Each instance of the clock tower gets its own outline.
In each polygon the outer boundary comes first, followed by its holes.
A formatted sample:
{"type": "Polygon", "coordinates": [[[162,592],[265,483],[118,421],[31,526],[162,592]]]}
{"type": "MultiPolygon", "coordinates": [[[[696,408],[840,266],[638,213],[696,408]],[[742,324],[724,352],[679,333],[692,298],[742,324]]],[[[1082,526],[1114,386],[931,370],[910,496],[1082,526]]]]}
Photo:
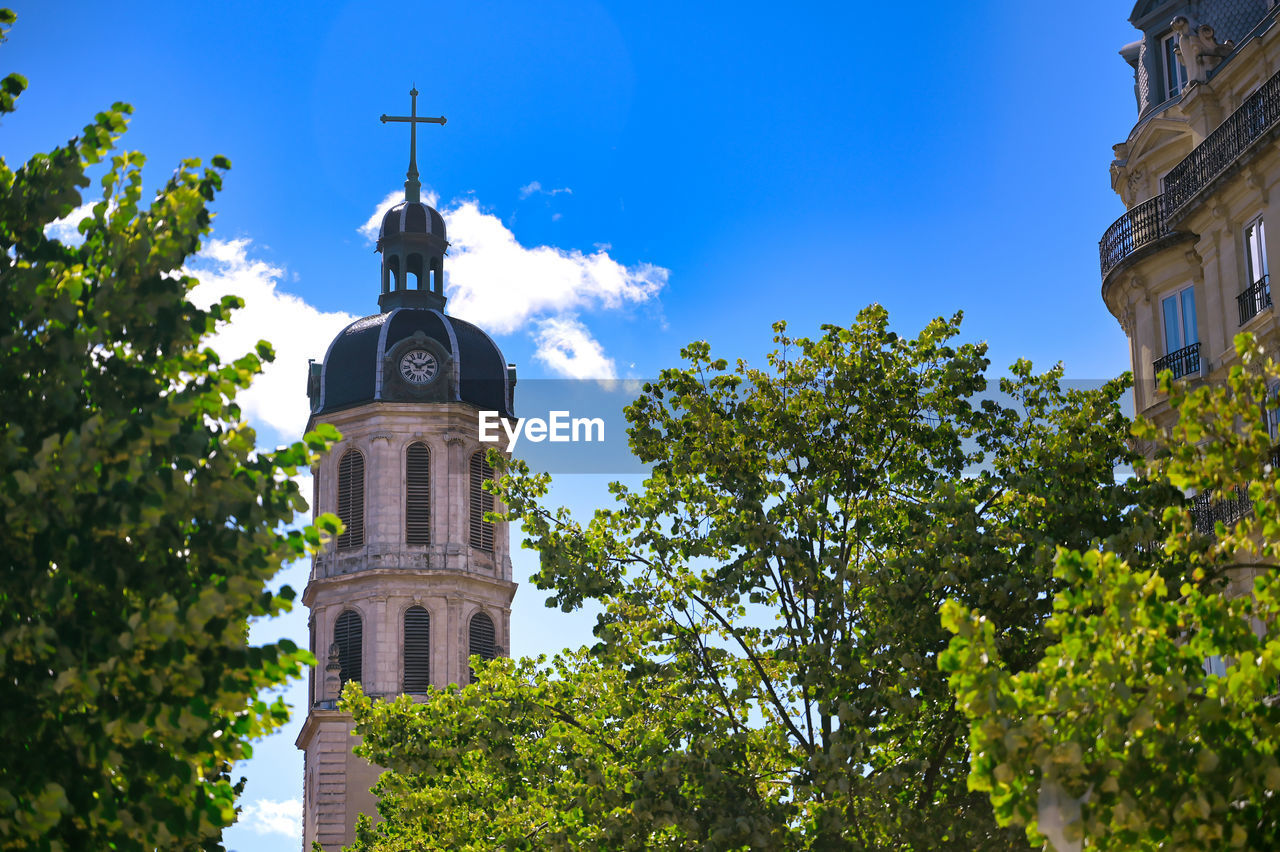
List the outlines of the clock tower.
{"type": "Polygon", "coordinates": [[[352,719],[335,706],[343,683],[355,679],[370,696],[415,695],[469,679],[468,656],[494,657],[508,650],[509,610],[514,592],[507,525],[484,520],[495,501],[480,485],[493,475],[478,437],[477,412],[484,410],[512,419],[515,372],[483,329],[445,314],[444,261],[448,243],[443,217],[420,199],[415,147],[417,123],[444,124],[444,118],[418,118],[413,89],[411,116],[381,118],[411,124],[411,148],[404,200],[384,215],[376,246],[381,256],[378,312],[352,323],[334,338],[322,362],[311,364],[307,386],[311,412],[307,430],[323,422],[335,426],[343,436],[314,468],[313,512],[338,514],[346,530],[314,559],[302,602],[309,608],[310,648],[320,663],[309,679],[308,714],[296,744],[304,753],[304,850],[317,841],[328,851],[352,842],[357,814],[376,816],[376,802],[369,790],[380,770],[352,754],[352,719]]]}

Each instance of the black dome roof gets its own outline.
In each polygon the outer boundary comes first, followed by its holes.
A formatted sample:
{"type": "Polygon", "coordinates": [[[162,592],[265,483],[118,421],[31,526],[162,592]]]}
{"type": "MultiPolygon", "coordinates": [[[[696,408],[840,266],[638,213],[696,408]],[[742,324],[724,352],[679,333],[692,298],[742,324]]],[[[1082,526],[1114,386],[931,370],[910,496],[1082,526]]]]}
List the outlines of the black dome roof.
{"type": "Polygon", "coordinates": [[[379,244],[387,237],[402,233],[409,234],[432,234],[447,240],[445,225],[443,218],[434,208],[420,201],[404,201],[393,207],[384,215],[378,237],[379,244]]]}
{"type": "Polygon", "coordinates": [[[499,411],[504,417],[513,417],[512,390],[507,364],[500,350],[488,335],[475,325],[446,315],[436,309],[414,308],[397,308],[381,314],[366,317],[349,324],[331,343],[319,370],[318,380],[310,390],[313,416],[378,401],[406,401],[404,397],[384,393],[382,373],[385,355],[398,344],[420,333],[438,344],[453,362],[440,378],[453,386],[444,388],[443,400],[464,402],[483,410],[499,411]]]}

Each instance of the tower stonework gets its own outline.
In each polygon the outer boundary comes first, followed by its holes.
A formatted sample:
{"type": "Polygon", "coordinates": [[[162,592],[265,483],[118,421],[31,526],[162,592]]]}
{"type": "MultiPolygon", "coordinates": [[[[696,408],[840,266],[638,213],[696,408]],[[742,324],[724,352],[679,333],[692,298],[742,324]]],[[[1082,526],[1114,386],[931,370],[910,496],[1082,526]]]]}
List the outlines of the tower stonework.
{"type": "Polygon", "coordinates": [[[335,706],[342,684],[355,679],[369,695],[389,698],[468,681],[470,654],[491,658],[509,649],[509,612],[514,592],[507,525],[483,520],[495,501],[479,484],[493,475],[483,456],[488,448],[506,445],[479,442],[478,411],[492,411],[513,419],[514,370],[482,329],[444,314],[443,259],[448,243],[441,214],[418,199],[416,157],[412,152],[405,201],[385,214],[376,249],[382,254],[377,313],[353,322],[332,341],[322,363],[312,363],[307,386],[311,409],[308,430],[323,422],[336,427],[343,436],[314,468],[313,513],[336,513],[345,524],[345,533],[314,558],[303,601],[309,609],[310,646],[319,663],[309,679],[308,715],[295,744],[304,754],[304,851],[316,841],[329,851],[354,841],[354,825],[360,812],[376,817],[376,802],[369,789],[381,771],[353,754],[352,719],[335,706]]]}

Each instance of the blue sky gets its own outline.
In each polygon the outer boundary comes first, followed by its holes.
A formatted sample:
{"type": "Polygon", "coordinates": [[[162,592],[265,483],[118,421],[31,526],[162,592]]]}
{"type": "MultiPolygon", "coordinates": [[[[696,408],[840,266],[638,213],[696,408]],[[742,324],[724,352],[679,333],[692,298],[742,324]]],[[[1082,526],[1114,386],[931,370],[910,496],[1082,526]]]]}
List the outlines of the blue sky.
{"type": "MultiPolygon", "coordinates": [[[[1080,2],[1070,9],[1040,3],[875,4],[645,3],[560,2],[400,3],[15,3],[19,21],[2,49],[0,69],[27,74],[32,86],[0,129],[0,153],[13,165],[76,134],[94,112],[120,99],[136,107],[124,147],[147,152],[149,184],[161,183],[182,157],[226,154],[234,166],[216,203],[215,237],[198,263],[209,295],[238,291],[250,304],[218,347],[245,352],[259,336],[276,342],[280,357],[246,407],[266,445],[296,438],[306,418],[305,365],[351,317],[376,312],[378,261],[364,226],[405,179],[407,132],[377,116],[407,113],[409,86],[418,86],[420,115],[447,115],[448,124],[419,132],[421,180],[446,214],[454,246],[446,263],[451,310],[488,328],[525,379],[653,376],[693,339],[708,339],[720,355],[762,361],[775,319],[808,333],[824,322],[848,323],[870,301],[885,304],[897,329],[912,334],[931,318],[965,309],[965,339],[987,340],[996,367],[1025,356],[1044,368],[1061,359],[1071,379],[1105,379],[1128,369],[1128,344],[1099,297],[1097,239],[1123,208],[1109,186],[1110,145],[1123,140],[1136,117],[1131,72],[1116,51],[1137,36],[1125,20],[1130,3],[1080,2]]],[[[289,844],[302,778],[294,726],[262,744],[247,768],[246,818],[226,836],[229,848],[252,852],[289,844]]],[[[513,652],[536,653],[587,639],[587,620],[547,610],[526,582],[513,607],[513,652]]],[[[603,476],[562,477],[556,495],[580,509],[604,499],[603,476]]],[[[257,626],[261,637],[305,636],[305,615],[257,626]]],[[[532,554],[516,559],[517,580],[533,571],[532,554]]],[[[298,565],[285,578],[301,590],[307,569],[298,565]]]]}

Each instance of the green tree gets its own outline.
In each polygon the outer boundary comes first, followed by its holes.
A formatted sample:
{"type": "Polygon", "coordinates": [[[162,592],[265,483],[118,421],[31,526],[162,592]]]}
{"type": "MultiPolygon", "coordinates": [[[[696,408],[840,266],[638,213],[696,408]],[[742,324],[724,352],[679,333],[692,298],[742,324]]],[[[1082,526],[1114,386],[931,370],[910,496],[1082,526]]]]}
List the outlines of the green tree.
{"type": "Polygon", "coordinates": [[[1023,836],[997,826],[989,804],[967,788],[966,728],[935,661],[949,641],[936,612],[948,597],[994,614],[1002,654],[1029,663],[1043,653],[1042,623],[1049,614],[1054,546],[1061,541],[1082,548],[1109,536],[1132,547],[1156,534],[1135,506],[1167,499],[1162,490],[1114,480],[1113,465],[1129,456],[1127,422],[1118,409],[1122,381],[1091,391],[1065,389],[1059,368],[1038,376],[1022,361],[987,399],[985,346],[953,343],[961,318],[934,320],[914,339],[890,332],[886,311],[872,305],[849,327],[826,326],[817,339],[792,339],[779,323],[766,370],[716,359],[705,342],[687,347],[684,368],[665,370],[628,409],[631,448],[652,470],[640,491],[613,484],[617,505],[582,524],[541,504],[549,481],[515,464],[496,489],[541,556],[536,585],[552,592],[547,604],[570,610],[591,601],[601,607],[594,648],[544,664],[499,662],[487,667],[476,686],[385,707],[348,695],[369,758],[394,770],[381,781],[383,823],[364,829],[357,850],[417,848],[460,828],[473,848],[852,849],[1025,849],[1023,836]]]}
{"type": "Polygon", "coordinates": [[[1054,566],[1060,586],[1047,627],[1053,642],[1029,670],[1008,665],[999,648],[999,628],[986,618],[986,610],[953,601],[943,607],[944,620],[955,635],[942,662],[971,727],[972,788],[989,793],[1000,823],[1023,827],[1034,843],[1049,840],[1059,852],[1083,847],[1116,850],[1280,849],[1280,707],[1275,699],[1280,668],[1280,591],[1273,566],[1280,557],[1280,511],[1271,441],[1261,413],[1277,403],[1267,390],[1280,371],[1247,334],[1235,342],[1241,360],[1223,384],[1195,386],[1161,377],[1179,419],[1167,435],[1148,422],[1137,424],[1134,435],[1157,446],[1156,460],[1139,470],[1146,477],[1219,500],[1237,501],[1245,493],[1253,511],[1229,525],[1219,520],[1211,537],[1196,533],[1188,505],[1167,507],[1168,535],[1137,554],[1064,547],[1054,566]],[[1208,660],[1225,661],[1225,673],[1207,671],[1208,660]],[[1153,566],[1152,559],[1163,559],[1176,573],[1153,566]]]}
{"type": "MultiPolygon", "coordinates": [[[[280,532],[306,506],[290,478],[327,444],[320,435],[276,452],[260,452],[233,399],[272,356],[268,345],[227,365],[201,343],[241,302],[230,296],[205,311],[187,301],[195,281],[181,272],[210,226],[208,208],[229,162],[216,156],[210,169],[187,159],[145,208],[141,206],[143,155],[114,149],[131,109],[116,103],[66,145],[34,157],[15,171],[0,159],[0,518],[0,846],[6,849],[83,850],[221,849],[221,830],[234,821],[237,786],[229,779],[230,764],[251,754],[248,741],[277,728],[288,716],[282,700],[257,696],[298,673],[311,656],[287,641],[255,648],[248,643],[248,622],[286,610],[294,592],[267,586],[282,564],[319,540],[316,530],[280,532]],[[102,172],[103,197],[80,227],[79,246],[46,237],[46,227],[78,206],[94,165],[102,172]]],[[[0,113],[10,114],[27,81],[13,73],[0,82],[0,113]]],[[[0,22],[6,30],[15,16],[4,10],[0,22]]]]}

